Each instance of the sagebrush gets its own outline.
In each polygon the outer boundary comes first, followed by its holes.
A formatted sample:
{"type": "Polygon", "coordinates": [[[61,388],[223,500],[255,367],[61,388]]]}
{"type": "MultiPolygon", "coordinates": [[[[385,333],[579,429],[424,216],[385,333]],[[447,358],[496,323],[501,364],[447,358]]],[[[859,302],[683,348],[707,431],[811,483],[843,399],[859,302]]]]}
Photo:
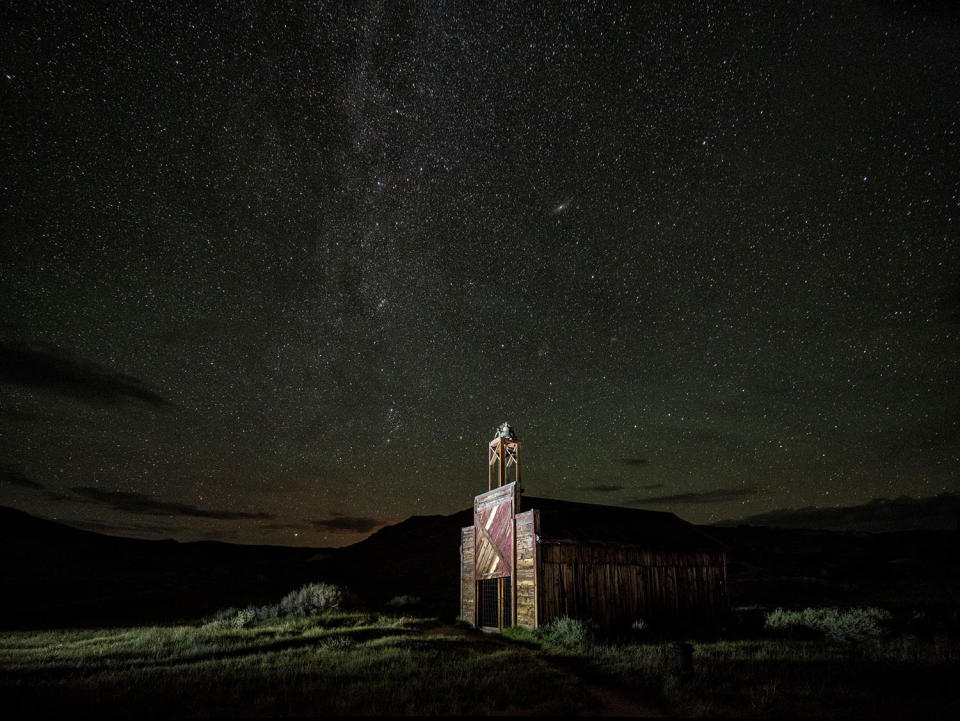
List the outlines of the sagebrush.
{"type": "Polygon", "coordinates": [[[891,613],[883,609],[871,607],[842,610],[835,607],[809,608],[798,611],[778,608],[766,615],[764,629],[777,633],[794,633],[798,631],[822,635],[829,640],[843,642],[854,642],[877,638],[886,634],[892,617],[891,613]]]}
{"type": "Polygon", "coordinates": [[[288,594],[279,603],[280,611],[287,616],[306,617],[327,610],[340,608],[344,601],[345,596],[344,589],[335,585],[323,583],[312,583],[304,586],[288,594]]]}
{"type": "Polygon", "coordinates": [[[326,611],[341,608],[347,595],[343,588],[335,585],[323,583],[307,584],[283,597],[278,604],[223,609],[207,619],[203,625],[210,628],[245,628],[256,622],[281,618],[305,618],[326,611]]]}
{"type": "Polygon", "coordinates": [[[566,617],[561,617],[535,629],[530,629],[514,626],[503,630],[503,635],[511,640],[536,643],[559,650],[572,651],[581,650],[588,646],[594,639],[596,632],[596,627],[592,622],[566,617]]]}

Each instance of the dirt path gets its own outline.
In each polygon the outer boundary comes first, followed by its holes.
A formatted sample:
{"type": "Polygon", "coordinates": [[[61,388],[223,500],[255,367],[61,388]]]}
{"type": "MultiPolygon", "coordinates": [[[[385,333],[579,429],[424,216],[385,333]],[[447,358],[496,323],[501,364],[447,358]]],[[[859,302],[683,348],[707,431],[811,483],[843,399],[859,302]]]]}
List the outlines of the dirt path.
{"type": "MultiPolygon", "coordinates": [[[[549,668],[583,688],[598,704],[585,715],[608,717],[664,718],[663,712],[654,705],[644,705],[631,698],[613,683],[605,683],[603,679],[585,672],[577,660],[541,654],[537,657],[544,662],[549,668]]],[[[446,624],[423,630],[424,636],[453,636],[475,641],[478,653],[490,653],[502,648],[516,645],[496,634],[487,634],[471,629],[446,624]]],[[[555,714],[555,708],[540,710],[534,707],[521,709],[508,709],[508,715],[533,716],[555,714]]]]}
{"type": "Polygon", "coordinates": [[[544,655],[543,659],[550,667],[563,674],[573,678],[592,696],[598,700],[599,704],[595,710],[591,710],[591,715],[624,717],[662,718],[665,714],[655,705],[644,704],[632,698],[614,683],[585,671],[576,660],[544,655]]]}

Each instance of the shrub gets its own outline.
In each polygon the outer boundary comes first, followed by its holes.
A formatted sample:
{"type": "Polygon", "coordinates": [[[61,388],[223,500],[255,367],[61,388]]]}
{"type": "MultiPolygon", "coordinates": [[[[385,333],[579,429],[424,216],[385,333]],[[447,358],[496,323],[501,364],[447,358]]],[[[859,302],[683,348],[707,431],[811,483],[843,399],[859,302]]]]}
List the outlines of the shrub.
{"type": "Polygon", "coordinates": [[[380,615],[373,623],[373,625],[379,628],[403,628],[411,619],[405,616],[394,616],[380,615]]]}
{"type": "Polygon", "coordinates": [[[256,607],[250,606],[240,609],[233,607],[221,610],[204,620],[202,624],[203,628],[214,628],[218,629],[231,628],[244,628],[257,621],[276,619],[280,616],[279,607],[275,604],[256,607]]]}
{"type": "Polygon", "coordinates": [[[255,608],[256,620],[269,620],[278,618],[280,614],[279,606],[276,604],[271,605],[266,605],[255,608]]]}
{"type": "Polygon", "coordinates": [[[219,611],[204,620],[202,624],[203,628],[227,628],[231,626],[234,619],[238,612],[238,608],[230,607],[219,611]]]}
{"type": "Polygon", "coordinates": [[[595,633],[595,629],[593,623],[567,617],[560,617],[540,628],[538,633],[545,644],[568,650],[582,649],[589,644],[595,633]]]}
{"type": "Polygon", "coordinates": [[[325,640],[322,644],[322,648],[333,650],[342,650],[350,648],[354,645],[354,641],[346,636],[336,635],[325,640]]]}
{"type": "Polygon", "coordinates": [[[503,629],[502,636],[511,640],[526,643],[535,643],[558,650],[569,651],[584,651],[595,639],[597,628],[593,622],[565,617],[560,617],[536,629],[529,629],[517,626],[508,627],[503,629]]]}
{"type": "Polygon", "coordinates": [[[884,609],[874,608],[857,608],[844,611],[832,607],[828,608],[808,608],[801,611],[790,611],[779,608],[766,615],[764,628],[775,633],[813,633],[825,636],[828,640],[844,642],[856,642],[880,637],[886,633],[887,627],[892,618],[892,614],[884,609]]]}
{"type": "Polygon", "coordinates": [[[405,595],[401,595],[393,598],[385,604],[389,607],[406,607],[419,605],[421,602],[421,598],[417,596],[405,595]]]}
{"type": "Polygon", "coordinates": [[[323,583],[315,583],[306,585],[288,594],[277,604],[258,606],[248,606],[242,609],[231,607],[221,610],[202,621],[203,628],[244,628],[257,621],[275,620],[284,617],[305,618],[327,610],[338,609],[345,600],[346,594],[340,587],[323,583]]]}
{"type": "Polygon", "coordinates": [[[802,627],[802,617],[801,612],[786,610],[782,608],[778,608],[766,614],[763,626],[765,630],[778,634],[787,634],[794,633],[797,629],[802,627]]]}
{"type": "Polygon", "coordinates": [[[231,625],[235,628],[244,628],[248,626],[256,620],[256,610],[253,606],[239,610],[232,620],[231,625]]]}
{"type": "Polygon", "coordinates": [[[537,630],[516,626],[513,626],[502,629],[502,636],[510,640],[525,643],[540,643],[541,639],[537,630]]]}
{"type": "Polygon", "coordinates": [[[284,616],[305,617],[327,610],[339,608],[344,600],[344,592],[342,588],[334,585],[323,583],[312,583],[304,586],[286,595],[279,603],[279,610],[284,616]]]}
{"type": "Polygon", "coordinates": [[[638,619],[632,623],[630,629],[632,638],[636,640],[652,640],[655,636],[654,629],[646,622],[642,619],[638,619]]]}

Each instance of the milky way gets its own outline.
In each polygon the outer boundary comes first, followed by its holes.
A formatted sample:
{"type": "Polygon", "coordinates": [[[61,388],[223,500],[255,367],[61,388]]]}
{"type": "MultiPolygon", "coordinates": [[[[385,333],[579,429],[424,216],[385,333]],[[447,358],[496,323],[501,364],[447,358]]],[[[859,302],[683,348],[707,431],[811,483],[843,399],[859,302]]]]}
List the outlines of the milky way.
{"type": "Polygon", "coordinates": [[[960,416],[958,412],[960,25],[957,14],[903,3],[612,4],[578,3],[382,3],[228,4],[126,3],[76,7],[23,2],[8,10],[0,37],[2,326],[0,337],[0,503],[64,521],[130,535],[340,546],[410,514],[453,513],[486,488],[485,444],[507,419],[523,441],[524,486],[533,495],[670,510],[702,523],[785,508],[960,491],[960,416]]]}

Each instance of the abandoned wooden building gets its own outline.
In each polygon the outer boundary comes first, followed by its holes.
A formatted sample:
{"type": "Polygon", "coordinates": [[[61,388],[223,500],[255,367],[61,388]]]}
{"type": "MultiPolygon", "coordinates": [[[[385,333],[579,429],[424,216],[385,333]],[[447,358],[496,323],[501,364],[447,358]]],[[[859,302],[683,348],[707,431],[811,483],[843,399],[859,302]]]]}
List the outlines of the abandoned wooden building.
{"type": "Polygon", "coordinates": [[[488,446],[488,490],[474,498],[474,525],[462,529],[460,551],[461,617],[479,627],[502,628],[513,625],[534,628],[562,616],[592,620],[606,628],[641,620],[651,624],[687,627],[713,622],[727,609],[725,546],[671,513],[522,496],[520,486],[520,444],[506,422],[488,446]]]}

